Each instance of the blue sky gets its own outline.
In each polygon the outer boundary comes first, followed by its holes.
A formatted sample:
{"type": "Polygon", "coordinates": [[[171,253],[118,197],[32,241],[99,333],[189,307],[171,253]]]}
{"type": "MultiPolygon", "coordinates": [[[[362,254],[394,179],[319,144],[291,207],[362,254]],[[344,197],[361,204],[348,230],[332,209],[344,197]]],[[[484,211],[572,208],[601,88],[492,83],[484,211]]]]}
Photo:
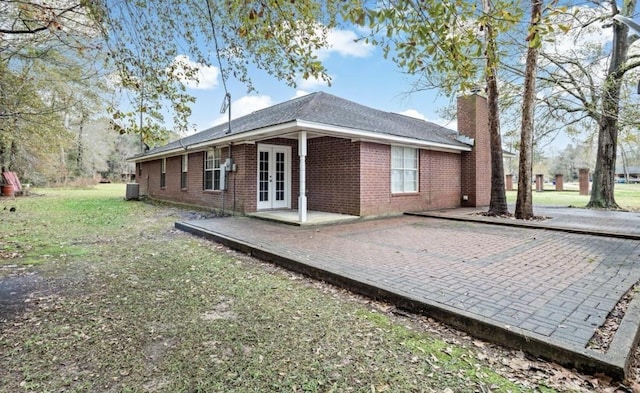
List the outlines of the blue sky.
{"type": "MultiPolygon", "coordinates": [[[[232,96],[232,117],[238,117],[262,108],[286,101],[298,96],[318,91],[323,91],[376,109],[405,114],[441,124],[449,128],[456,129],[456,124],[439,117],[438,110],[449,105],[449,99],[435,91],[429,91],[406,94],[412,87],[412,79],[406,75],[389,59],[384,59],[380,49],[362,42],[354,42],[355,33],[344,30],[334,30],[328,37],[330,48],[322,51],[318,54],[332,79],[330,88],[325,82],[299,79],[297,88],[288,87],[284,81],[280,81],[262,71],[252,68],[250,74],[257,92],[247,94],[247,87],[232,79],[226,83],[232,96]]],[[[205,129],[226,120],[228,115],[218,113],[225,94],[217,67],[209,67],[201,71],[199,85],[190,84],[189,93],[196,97],[196,103],[192,105],[192,115],[190,120],[198,131],[205,129]]]]}
{"type": "MultiPolygon", "coordinates": [[[[257,92],[248,94],[246,87],[233,79],[226,82],[232,97],[232,118],[238,117],[275,104],[289,100],[295,97],[317,91],[323,91],[373,108],[412,116],[436,123],[455,130],[458,126],[454,120],[440,118],[440,111],[450,105],[452,99],[435,90],[406,94],[411,90],[414,80],[405,74],[389,59],[384,59],[381,49],[362,42],[354,42],[357,33],[347,30],[332,30],[328,37],[329,48],[318,53],[332,79],[332,85],[310,80],[299,80],[297,88],[293,88],[257,69],[250,69],[250,75],[257,92]]],[[[218,70],[215,66],[201,69],[199,85],[190,84],[189,93],[196,97],[196,102],[192,106],[192,115],[190,121],[198,132],[226,121],[228,115],[219,112],[225,94],[218,70]]],[[[544,50],[565,54],[572,53],[577,48],[594,44],[605,44],[611,41],[611,29],[606,29],[596,26],[593,32],[582,31],[580,37],[576,36],[577,29],[568,34],[556,30],[553,43],[544,43],[544,50]]],[[[562,149],[570,142],[577,143],[561,133],[551,144],[554,149],[562,149]]],[[[606,69],[606,62],[599,68],[594,69],[594,73],[603,77],[606,69]]]]}

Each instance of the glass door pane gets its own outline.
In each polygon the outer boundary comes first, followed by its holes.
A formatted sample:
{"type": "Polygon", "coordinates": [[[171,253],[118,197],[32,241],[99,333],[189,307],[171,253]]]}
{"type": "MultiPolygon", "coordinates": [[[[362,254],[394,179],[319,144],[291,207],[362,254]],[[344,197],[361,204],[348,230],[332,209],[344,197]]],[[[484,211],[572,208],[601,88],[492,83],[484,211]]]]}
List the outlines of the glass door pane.
{"type": "Polygon", "coordinates": [[[278,152],[274,155],[276,156],[275,169],[275,201],[285,201],[285,154],[282,152],[278,152]]]}
{"type": "Polygon", "coordinates": [[[265,202],[269,200],[269,151],[260,151],[259,154],[259,202],[265,202]]]}

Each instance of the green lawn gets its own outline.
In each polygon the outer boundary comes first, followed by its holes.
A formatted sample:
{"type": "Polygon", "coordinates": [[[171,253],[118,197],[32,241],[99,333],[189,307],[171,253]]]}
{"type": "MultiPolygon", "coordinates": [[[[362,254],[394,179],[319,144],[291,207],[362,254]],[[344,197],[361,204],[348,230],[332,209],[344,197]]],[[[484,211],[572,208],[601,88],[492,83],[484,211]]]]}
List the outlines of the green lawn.
{"type": "Polygon", "coordinates": [[[559,390],[588,391],[591,383],[560,367],[523,359],[516,353],[469,338],[422,317],[404,318],[390,312],[391,307],[354,296],[343,290],[315,282],[173,229],[173,222],[194,212],[140,202],[123,200],[124,185],[103,185],[87,190],[60,189],[35,191],[34,196],[0,200],[2,227],[0,234],[0,280],[5,284],[21,284],[0,292],[2,303],[13,305],[0,310],[0,392],[429,392],[552,392],[551,385],[559,390]],[[14,206],[17,211],[2,210],[14,206]]]}
{"type": "MultiPolygon", "coordinates": [[[[556,192],[553,184],[545,184],[544,192],[539,192],[533,191],[533,204],[541,206],[562,206],[585,207],[589,200],[589,195],[579,195],[577,183],[569,183],[564,186],[566,191],[556,192]]],[[[640,184],[615,184],[615,198],[620,207],[627,210],[636,211],[640,211],[640,184]]],[[[509,203],[515,203],[517,191],[507,191],[507,199],[509,203]]]]}

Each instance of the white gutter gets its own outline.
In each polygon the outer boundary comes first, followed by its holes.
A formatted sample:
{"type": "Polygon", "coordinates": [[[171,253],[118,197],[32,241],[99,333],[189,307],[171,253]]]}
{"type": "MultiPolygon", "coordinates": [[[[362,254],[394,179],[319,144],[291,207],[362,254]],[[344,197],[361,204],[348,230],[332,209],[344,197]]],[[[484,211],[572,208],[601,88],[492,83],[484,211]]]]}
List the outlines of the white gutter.
{"type": "Polygon", "coordinates": [[[320,131],[327,134],[351,138],[351,139],[358,138],[369,141],[376,142],[381,141],[396,144],[400,144],[432,149],[459,153],[463,151],[472,151],[472,146],[453,146],[448,144],[426,141],[413,138],[398,136],[376,132],[368,131],[345,127],[328,125],[323,123],[310,122],[302,120],[297,122],[298,126],[303,129],[308,130],[320,131]]]}
{"type": "Polygon", "coordinates": [[[472,146],[454,146],[446,144],[421,140],[413,138],[397,136],[376,132],[312,122],[301,120],[295,120],[289,122],[227,136],[165,151],[130,159],[129,162],[141,162],[201,150],[214,146],[224,146],[237,141],[244,141],[266,136],[273,137],[280,135],[302,130],[319,132],[326,135],[373,142],[385,142],[391,144],[398,144],[434,150],[457,153],[465,151],[472,151],[472,146]]]}

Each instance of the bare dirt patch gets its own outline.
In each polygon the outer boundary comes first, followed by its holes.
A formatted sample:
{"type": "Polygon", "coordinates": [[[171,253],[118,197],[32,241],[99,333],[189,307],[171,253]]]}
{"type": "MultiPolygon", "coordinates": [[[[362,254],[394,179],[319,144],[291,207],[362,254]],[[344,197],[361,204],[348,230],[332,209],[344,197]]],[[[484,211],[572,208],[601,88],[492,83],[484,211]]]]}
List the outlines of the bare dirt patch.
{"type": "Polygon", "coordinates": [[[224,298],[219,299],[219,303],[215,305],[213,309],[204,313],[200,316],[203,320],[207,321],[224,320],[232,320],[236,318],[236,315],[232,309],[232,303],[231,299],[229,299],[222,297],[224,298]]]}
{"type": "Polygon", "coordinates": [[[11,271],[8,275],[0,279],[0,322],[4,322],[24,312],[32,303],[40,301],[51,295],[51,288],[38,272],[29,270],[25,267],[5,266],[2,268],[3,272],[11,271]]]}

